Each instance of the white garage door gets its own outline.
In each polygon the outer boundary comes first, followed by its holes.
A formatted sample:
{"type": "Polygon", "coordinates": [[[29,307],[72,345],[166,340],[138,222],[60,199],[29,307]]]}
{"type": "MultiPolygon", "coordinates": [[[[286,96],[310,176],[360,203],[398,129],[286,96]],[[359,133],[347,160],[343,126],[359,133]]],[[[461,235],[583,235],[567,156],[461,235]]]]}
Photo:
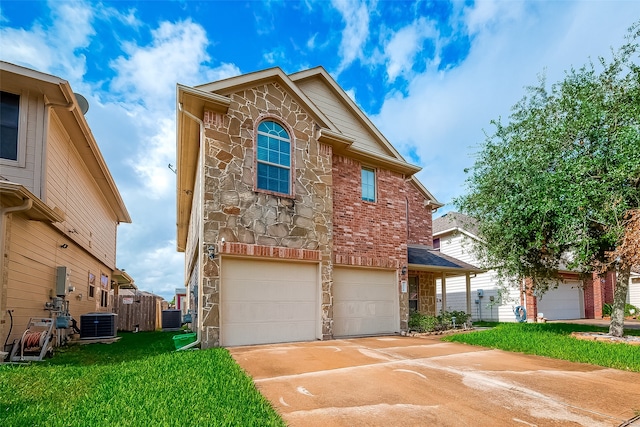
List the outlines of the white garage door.
{"type": "Polygon", "coordinates": [[[579,319],[584,317],[583,308],[583,298],[579,282],[568,282],[559,285],[557,289],[549,289],[538,301],[538,313],[543,313],[545,318],[551,320],[574,319],[579,319]]]}
{"type": "Polygon", "coordinates": [[[226,346],[245,345],[312,340],[316,339],[319,315],[318,290],[318,264],[222,258],[221,263],[222,282],[221,287],[221,345],[226,346]]]}
{"type": "Polygon", "coordinates": [[[399,332],[399,314],[398,291],[395,271],[370,270],[355,268],[334,268],[333,294],[334,336],[345,336],[381,334],[399,332]]]}

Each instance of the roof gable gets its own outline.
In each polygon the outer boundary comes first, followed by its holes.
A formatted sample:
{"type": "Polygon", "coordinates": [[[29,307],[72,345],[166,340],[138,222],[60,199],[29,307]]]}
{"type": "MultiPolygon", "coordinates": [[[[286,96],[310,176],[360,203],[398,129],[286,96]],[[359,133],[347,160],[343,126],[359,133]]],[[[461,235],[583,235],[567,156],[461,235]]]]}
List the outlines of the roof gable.
{"type": "Polygon", "coordinates": [[[132,221],[113,178],[108,168],[84,115],[81,111],[77,99],[68,82],[58,77],[3,61],[0,61],[0,80],[3,88],[7,87],[24,88],[39,94],[44,97],[45,105],[53,108],[56,115],[58,117],[98,186],[116,215],[118,222],[131,223],[132,221]]]}
{"type": "Polygon", "coordinates": [[[479,228],[477,220],[469,216],[456,212],[448,212],[442,216],[433,220],[433,236],[436,237],[454,231],[460,231],[475,239],[479,240],[479,228]]]}

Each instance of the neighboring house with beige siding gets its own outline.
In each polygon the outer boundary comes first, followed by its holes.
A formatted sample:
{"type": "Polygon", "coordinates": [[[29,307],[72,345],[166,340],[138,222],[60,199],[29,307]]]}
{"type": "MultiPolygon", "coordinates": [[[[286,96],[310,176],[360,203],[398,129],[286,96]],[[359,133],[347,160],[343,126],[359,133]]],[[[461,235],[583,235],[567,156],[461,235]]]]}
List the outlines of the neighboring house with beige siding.
{"type": "Polygon", "coordinates": [[[2,110],[2,128],[0,160],[0,231],[1,235],[0,314],[0,339],[10,343],[21,335],[31,317],[55,317],[56,313],[45,310],[45,304],[52,303],[57,296],[56,283],[59,267],[66,267],[68,278],[64,300],[68,302],[70,314],[79,322],[82,314],[92,312],[112,312],[112,284],[122,283],[123,276],[116,268],[116,249],[117,227],[120,222],[130,223],[131,219],[73,92],[67,82],[57,77],[5,62],[0,62],[0,82],[2,110]],[[11,316],[14,327],[9,335],[11,316]]]}
{"type": "Polygon", "coordinates": [[[407,162],[323,68],[319,67],[288,75],[277,67],[195,87],[177,86],[177,250],[185,252],[185,282],[198,335],[203,347],[241,345],[406,332],[410,310],[435,314],[435,277],[445,272],[464,276],[480,270],[451,258],[444,260],[431,247],[431,211],[441,205],[415,177],[420,168],[407,162]]]}

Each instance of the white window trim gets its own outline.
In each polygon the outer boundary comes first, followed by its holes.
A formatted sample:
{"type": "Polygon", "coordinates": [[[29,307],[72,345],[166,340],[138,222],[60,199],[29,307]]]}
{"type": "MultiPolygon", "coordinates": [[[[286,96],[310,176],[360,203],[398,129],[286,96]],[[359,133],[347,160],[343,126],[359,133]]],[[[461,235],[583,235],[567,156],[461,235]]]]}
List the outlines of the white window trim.
{"type": "MultiPolygon", "coordinates": [[[[295,199],[295,173],[296,169],[295,158],[295,148],[296,140],[293,130],[284,119],[274,114],[262,114],[257,118],[255,120],[253,140],[254,154],[254,168],[253,179],[254,177],[253,191],[290,199],[295,199]],[[289,193],[282,193],[260,188],[258,186],[257,168],[258,162],[257,156],[258,144],[258,126],[265,121],[273,121],[277,123],[285,129],[289,136],[289,141],[291,145],[289,173],[289,193]]],[[[268,162],[261,161],[262,163],[269,164],[268,162]]],[[[284,167],[281,165],[275,165],[273,166],[284,167]]]]}
{"type": "Polygon", "coordinates": [[[20,97],[19,106],[18,125],[17,160],[13,160],[0,158],[0,165],[10,166],[24,168],[26,167],[27,130],[29,92],[25,90],[21,91],[21,93],[17,93],[13,91],[2,89],[3,92],[11,93],[20,97]]]}
{"type": "Polygon", "coordinates": [[[373,185],[373,200],[368,200],[364,199],[364,195],[363,192],[364,188],[364,184],[361,180],[361,200],[368,203],[377,203],[377,192],[378,188],[377,183],[377,169],[374,167],[366,165],[361,165],[361,178],[362,180],[362,171],[367,170],[373,172],[373,176],[374,180],[373,185]]]}

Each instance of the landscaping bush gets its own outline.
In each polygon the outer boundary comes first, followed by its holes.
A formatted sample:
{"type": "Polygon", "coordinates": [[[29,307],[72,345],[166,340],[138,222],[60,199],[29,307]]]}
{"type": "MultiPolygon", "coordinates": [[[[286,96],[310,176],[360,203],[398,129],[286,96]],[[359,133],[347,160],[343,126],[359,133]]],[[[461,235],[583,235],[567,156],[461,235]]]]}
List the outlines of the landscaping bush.
{"type": "MultiPolygon", "coordinates": [[[[638,316],[640,313],[640,309],[637,307],[633,305],[629,304],[625,304],[624,316],[627,317],[638,316]],[[631,310],[633,310],[633,313],[631,313],[631,310]]],[[[608,317],[610,317],[612,313],[612,304],[604,304],[603,307],[603,316],[608,317]]]]}
{"type": "Polygon", "coordinates": [[[427,315],[416,312],[410,314],[408,326],[410,330],[422,333],[427,332],[441,331],[448,330],[453,328],[453,319],[455,316],[455,325],[457,327],[466,323],[470,320],[470,315],[462,311],[452,311],[448,312],[442,312],[440,315],[436,316],[427,315]]]}
{"type": "Polygon", "coordinates": [[[418,332],[433,332],[438,324],[439,323],[437,317],[414,312],[410,314],[408,326],[409,326],[409,329],[418,332]]]}

